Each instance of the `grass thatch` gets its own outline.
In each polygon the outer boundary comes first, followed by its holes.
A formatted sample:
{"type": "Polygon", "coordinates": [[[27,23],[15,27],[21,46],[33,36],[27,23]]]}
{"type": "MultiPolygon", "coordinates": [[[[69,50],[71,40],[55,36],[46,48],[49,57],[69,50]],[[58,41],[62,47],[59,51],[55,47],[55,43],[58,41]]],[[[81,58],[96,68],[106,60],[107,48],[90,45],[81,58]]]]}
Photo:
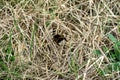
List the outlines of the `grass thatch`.
{"type": "Polygon", "coordinates": [[[29,80],[27,79],[34,80],[105,80],[116,79],[114,80],[120,79],[120,71],[119,67],[120,61],[119,57],[120,51],[119,43],[120,35],[120,0],[0,0],[0,79],[9,80],[29,80]],[[67,40],[63,40],[59,43],[56,43],[53,38],[57,34],[63,36],[67,40]]]}

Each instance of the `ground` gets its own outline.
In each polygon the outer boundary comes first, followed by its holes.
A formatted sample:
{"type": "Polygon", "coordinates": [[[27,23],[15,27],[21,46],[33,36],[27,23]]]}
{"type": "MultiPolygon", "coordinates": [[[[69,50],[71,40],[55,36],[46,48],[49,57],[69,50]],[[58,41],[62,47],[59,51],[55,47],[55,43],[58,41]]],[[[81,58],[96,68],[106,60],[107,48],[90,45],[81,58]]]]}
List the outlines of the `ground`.
{"type": "Polygon", "coordinates": [[[65,80],[116,80],[120,79],[120,62],[120,32],[120,0],[0,0],[0,79],[7,80],[65,80]]]}

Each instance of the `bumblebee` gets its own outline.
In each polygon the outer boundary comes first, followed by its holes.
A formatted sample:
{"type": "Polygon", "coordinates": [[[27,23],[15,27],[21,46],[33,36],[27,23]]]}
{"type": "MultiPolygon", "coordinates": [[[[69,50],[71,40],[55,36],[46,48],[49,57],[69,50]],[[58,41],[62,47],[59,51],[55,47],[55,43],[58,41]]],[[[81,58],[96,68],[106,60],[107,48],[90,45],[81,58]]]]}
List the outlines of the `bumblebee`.
{"type": "Polygon", "coordinates": [[[60,33],[62,34],[58,34],[57,31],[57,25],[55,24],[53,24],[53,35],[52,33],[53,37],[53,41],[58,45],[60,45],[58,44],[64,40],[67,41],[65,37],[64,36],[63,34],[62,36],[63,32],[60,33]]]}
{"type": "Polygon", "coordinates": [[[57,34],[53,36],[53,41],[59,45],[60,42],[64,40],[67,41],[65,37],[64,36],[64,35],[57,34]]]}

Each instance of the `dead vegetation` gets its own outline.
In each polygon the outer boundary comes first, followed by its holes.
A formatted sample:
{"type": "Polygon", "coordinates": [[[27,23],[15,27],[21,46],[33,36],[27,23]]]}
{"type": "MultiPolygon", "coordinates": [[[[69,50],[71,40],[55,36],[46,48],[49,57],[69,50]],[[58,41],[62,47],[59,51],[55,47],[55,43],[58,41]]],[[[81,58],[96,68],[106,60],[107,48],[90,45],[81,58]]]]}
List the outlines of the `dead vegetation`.
{"type": "Polygon", "coordinates": [[[119,29],[120,23],[120,4],[119,0],[15,0],[17,1],[11,0],[12,1],[6,0],[1,0],[0,3],[0,72],[0,79],[12,79],[29,80],[27,79],[34,80],[100,80],[119,79],[119,71],[113,71],[102,74],[101,71],[105,70],[107,65],[111,63],[105,52],[102,47],[103,45],[111,50],[113,43],[108,39],[106,35],[110,33],[114,35],[119,40],[120,36],[119,35],[120,27],[119,29]],[[58,34],[62,35],[66,40],[61,40],[57,45],[53,38],[58,34]],[[102,54],[98,56],[93,52],[98,49],[102,54]]]}

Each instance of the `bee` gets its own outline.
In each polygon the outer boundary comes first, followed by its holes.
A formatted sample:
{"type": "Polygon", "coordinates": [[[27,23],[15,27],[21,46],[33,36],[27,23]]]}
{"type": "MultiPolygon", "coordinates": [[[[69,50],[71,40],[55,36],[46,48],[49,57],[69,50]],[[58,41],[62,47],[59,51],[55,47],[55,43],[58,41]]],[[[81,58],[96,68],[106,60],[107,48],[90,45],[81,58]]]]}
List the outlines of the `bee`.
{"type": "MultiPolygon", "coordinates": [[[[57,24],[53,24],[53,33],[52,31],[53,35],[52,33],[53,37],[53,42],[55,42],[58,46],[60,42],[61,43],[63,40],[67,41],[65,37],[64,36],[63,34],[62,36],[63,32],[60,33],[62,34],[58,33],[57,26],[57,24]]],[[[60,31],[59,30],[59,32],[60,32],[60,31]]]]}
{"type": "Polygon", "coordinates": [[[53,36],[53,40],[56,44],[57,43],[58,46],[60,42],[64,40],[67,41],[65,37],[64,36],[64,35],[57,34],[53,36]]]}

